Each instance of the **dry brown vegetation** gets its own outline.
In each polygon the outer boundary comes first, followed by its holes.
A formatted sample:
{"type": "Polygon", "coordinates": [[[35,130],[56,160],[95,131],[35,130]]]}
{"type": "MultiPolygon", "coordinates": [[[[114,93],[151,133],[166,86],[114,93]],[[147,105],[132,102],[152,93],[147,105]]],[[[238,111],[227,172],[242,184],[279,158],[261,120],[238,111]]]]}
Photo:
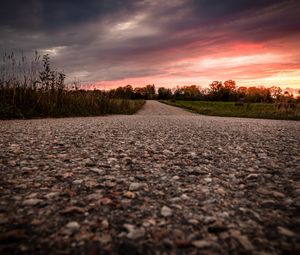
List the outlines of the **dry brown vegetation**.
{"type": "Polygon", "coordinates": [[[109,97],[107,93],[97,90],[92,91],[82,90],[75,84],[66,85],[65,81],[66,75],[52,68],[49,56],[45,55],[41,57],[36,53],[33,59],[28,62],[24,55],[18,61],[13,53],[4,55],[0,67],[0,119],[21,118],[46,117],[83,116],[110,114],[132,114],[141,108],[144,102],[141,100],[134,101],[126,99],[117,99],[109,97]]]}

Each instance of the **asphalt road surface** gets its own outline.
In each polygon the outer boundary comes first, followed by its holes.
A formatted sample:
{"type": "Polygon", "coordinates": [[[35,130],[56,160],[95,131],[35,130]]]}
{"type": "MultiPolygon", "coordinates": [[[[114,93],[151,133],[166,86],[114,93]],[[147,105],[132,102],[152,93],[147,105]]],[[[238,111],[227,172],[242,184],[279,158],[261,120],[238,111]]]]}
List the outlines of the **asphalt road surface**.
{"type": "Polygon", "coordinates": [[[202,116],[149,100],[138,114],[130,116],[118,116],[0,121],[0,254],[219,254],[300,254],[300,219],[299,215],[300,203],[300,122],[202,116]]]}

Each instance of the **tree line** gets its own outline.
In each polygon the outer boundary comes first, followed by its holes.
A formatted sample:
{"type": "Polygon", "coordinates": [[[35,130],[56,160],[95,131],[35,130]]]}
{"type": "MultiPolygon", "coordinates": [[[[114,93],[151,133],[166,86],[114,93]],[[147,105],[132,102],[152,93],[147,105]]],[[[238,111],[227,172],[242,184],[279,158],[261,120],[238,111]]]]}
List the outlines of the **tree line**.
{"type": "Polygon", "coordinates": [[[234,80],[228,80],[224,82],[218,81],[213,81],[208,88],[203,89],[199,86],[193,85],[177,87],[173,89],[163,87],[159,87],[156,89],[155,85],[147,85],[143,87],[138,87],[134,88],[130,85],[109,90],[105,92],[109,97],[133,99],[152,99],[167,100],[171,99],[178,100],[189,100],[194,101],[198,100],[207,101],[231,101],[260,102],[264,102],[268,103],[286,101],[300,100],[300,98],[295,98],[294,95],[288,92],[284,92],[279,86],[273,86],[268,88],[263,86],[253,86],[249,87],[241,86],[239,88],[234,80]]]}

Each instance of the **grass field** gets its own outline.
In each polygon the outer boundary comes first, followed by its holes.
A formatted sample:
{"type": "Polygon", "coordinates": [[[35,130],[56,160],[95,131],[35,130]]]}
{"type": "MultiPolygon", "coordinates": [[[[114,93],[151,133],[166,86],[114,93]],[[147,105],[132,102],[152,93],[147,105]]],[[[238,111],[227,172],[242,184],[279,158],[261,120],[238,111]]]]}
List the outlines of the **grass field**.
{"type": "Polygon", "coordinates": [[[300,105],[298,104],[295,109],[287,109],[283,108],[279,109],[276,104],[266,103],[252,103],[236,106],[234,102],[222,102],[200,101],[177,101],[165,100],[160,102],[162,102],[167,104],[184,108],[200,114],[216,116],[235,117],[261,118],[268,119],[277,119],[296,120],[300,120],[300,105]]]}

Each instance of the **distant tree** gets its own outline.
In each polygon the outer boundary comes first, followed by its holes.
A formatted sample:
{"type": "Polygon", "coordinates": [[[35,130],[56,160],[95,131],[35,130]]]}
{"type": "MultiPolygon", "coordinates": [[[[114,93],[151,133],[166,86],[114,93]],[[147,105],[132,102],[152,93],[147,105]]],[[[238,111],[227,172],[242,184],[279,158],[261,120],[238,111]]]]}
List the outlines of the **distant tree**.
{"type": "Polygon", "coordinates": [[[237,88],[236,86],[236,82],[232,80],[228,80],[224,82],[224,89],[226,89],[230,91],[231,92],[235,92],[237,88]]]}
{"type": "Polygon", "coordinates": [[[175,88],[175,89],[173,94],[175,99],[183,99],[184,92],[182,88],[178,86],[175,88]]]}
{"type": "Polygon", "coordinates": [[[198,87],[195,85],[192,85],[188,86],[184,86],[183,88],[184,96],[191,99],[197,99],[201,94],[199,87],[198,87]]]}
{"type": "Polygon", "coordinates": [[[134,88],[134,98],[136,99],[140,99],[145,98],[146,94],[145,93],[145,89],[141,87],[138,87],[134,88]]]}
{"type": "Polygon", "coordinates": [[[212,92],[216,94],[220,92],[223,86],[221,81],[214,81],[209,85],[211,92],[212,92]]]}
{"type": "Polygon", "coordinates": [[[110,93],[109,93],[111,97],[127,99],[130,99],[134,97],[134,93],[133,89],[131,85],[127,85],[124,87],[119,87],[115,89],[110,90],[110,93]]]}
{"type": "Polygon", "coordinates": [[[269,88],[270,94],[271,92],[271,96],[274,100],[278,100],[276,101],[281,100],[279,99],[283,96],[282,91],[282,89],[281,88],[276,86],[271,86],[273,87],[269,88]]]}
{"type": "Polygon", "coordinates": [[[147,99],[154,99],[156,94],[155,87],[154,83],[153,85],[147,85],[145,88],[145,92],[147,96],[147,99]]]}
{"type": "Polygon", "coordinates": [[[237,92],[237,97],[240,98],[245,98],[247,93],[247,87],[241,86],[242,87],[238,87],[237,92]]]}
{"type": "Polygon", "coordinates": [[[208,95],[209,100],[214,100],[216,101],[223,100],[223,93],[224,87],[221,81],[214,81],[209,85],[210,91],[208,95]]]}
{"type": "Polygon", "coordinates": [[[130,85],[126,85],[124,88],[125,98],[129,99],[133,98],[133,87],[130,85]]]}
{"type": "Polygon", "coordinates": [[[174,97],[175,99],[184,100],[201,100],[204,98],[203,95],[203,94],[198,86],[194,85],[190,85],[190,86],[177,87],[175,91],[174,92],[174,97]]]}
{"type": "Polygon", "coordinates": [[[158,99],[170,99],[172,97],[172,93],[171,89],[166,88],[162,87],[161,87],[159,88],[158,89],[158,99]]]}
{"type": "Polygon", "coordinates": [[[226,82],[225,80],[222,90],[222,96],[221,94],[222,100],[227,101],[234,101],[238,98],[237,97],[236,89],[237,91],[236,82],[232,80],[227,80],[226,82]]]}
{"type": "Polygon", "coordinates": [[[247,92],[246,97],[249,102],[271,102],[273,101],[271,95],[270,91],[269,89],[262,86],[258,87],[249,87],[247,90],[247,92]]]}

